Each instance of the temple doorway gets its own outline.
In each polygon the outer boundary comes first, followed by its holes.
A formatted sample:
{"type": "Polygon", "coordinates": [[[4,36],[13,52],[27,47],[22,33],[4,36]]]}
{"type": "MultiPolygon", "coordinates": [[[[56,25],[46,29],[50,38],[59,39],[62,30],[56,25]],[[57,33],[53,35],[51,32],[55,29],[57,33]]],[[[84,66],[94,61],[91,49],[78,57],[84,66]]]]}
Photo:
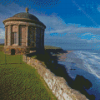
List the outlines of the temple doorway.
{"type": "Polygon", "coordinates": [[[15,49],[11,49],[11,55],[15,55],[15,49]]]}

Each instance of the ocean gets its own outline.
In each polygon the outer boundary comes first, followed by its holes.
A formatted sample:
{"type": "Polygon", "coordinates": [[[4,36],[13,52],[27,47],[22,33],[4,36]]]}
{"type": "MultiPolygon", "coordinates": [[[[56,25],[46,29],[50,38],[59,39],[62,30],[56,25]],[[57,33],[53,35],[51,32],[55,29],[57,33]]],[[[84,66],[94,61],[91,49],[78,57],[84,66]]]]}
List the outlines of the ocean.
{"type": "Polygon", "coordinates": [[[79,75],[82,76],[87,79],[92,83],[92,87],[90,89],[86,90],[91,96],[92,94],[95,95],[96,99],[94,100],[100,100],[100,54],[99,50],[73,50],[72,52],[66,55],[66,57],[65,61],[59,61],[59,63],[65,65],[67,73],[68,73],[70,77],[74,80],[78,74],[79,75]],[[75,70],[70,70],[70,69],[74,69],[75,70]]]}

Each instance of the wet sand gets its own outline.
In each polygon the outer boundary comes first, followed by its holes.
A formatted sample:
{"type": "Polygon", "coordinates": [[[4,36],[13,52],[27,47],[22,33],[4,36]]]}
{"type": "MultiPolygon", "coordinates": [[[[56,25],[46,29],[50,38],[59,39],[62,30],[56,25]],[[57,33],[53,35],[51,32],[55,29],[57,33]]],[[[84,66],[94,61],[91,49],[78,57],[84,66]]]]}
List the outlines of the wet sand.
{"type": "Polygon", "coordinates": [[[66,53],[62,53],[58,55],[59,60],[57,61],[65,61],[66,60],[67,54],[71,53],[73,51],[68,51],[67,49],[66,53]]]}

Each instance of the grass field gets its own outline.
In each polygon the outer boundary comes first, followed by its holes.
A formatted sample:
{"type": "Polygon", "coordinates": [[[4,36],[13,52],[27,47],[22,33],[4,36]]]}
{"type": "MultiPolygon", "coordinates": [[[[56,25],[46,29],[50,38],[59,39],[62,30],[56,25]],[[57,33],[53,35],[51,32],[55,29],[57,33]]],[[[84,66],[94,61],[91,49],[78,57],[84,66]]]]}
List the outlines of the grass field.
{"type": "Polygon", "coordinates": [[[40,76],[35,69],[28,65],[23,62],[22,61],[22,56],[18,55],[6,55],[6,62],[9,63],[5,65],[4,62],[5,64],[5,55],[4,53],[0,51],[0,64],[3,64],[1,65],[0,66],[0,100],[56,100],[55,96],[53,95],[51,91],[48,87],[44,81],[40,76]],[[19,64],[8,64],[10,63],[19,63],[19,64]],[[23,63],[21,64],[20,65],[20,61],[23,63]],[[21,60],[19,59],[21,58],[21,60]]]}

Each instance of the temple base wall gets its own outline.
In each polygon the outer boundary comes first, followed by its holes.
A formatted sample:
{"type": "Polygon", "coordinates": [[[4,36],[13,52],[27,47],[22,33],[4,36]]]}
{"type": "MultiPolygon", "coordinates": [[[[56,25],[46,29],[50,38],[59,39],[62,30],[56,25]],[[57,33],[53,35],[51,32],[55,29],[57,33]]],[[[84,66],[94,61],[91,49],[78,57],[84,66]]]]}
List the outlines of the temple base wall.
{"type": "Polygon", "coordinates": [[[39,54],[44,54],[44,49],[43,48],[39,48],[37,49],[32,47],[26,46],[25,47],[19,46],[4,46],[3,50],[5,54],[11,55],[12,54],[12,50],[16,51],[15,52],[14,56],[15,55],[20,55],[21,53],[21,55],[30,53],[30,51],[35,51],[39,54]]]}
{"type": "Polygon", "coordinates": [[[6,48],[5,46],[3,50],[5,54],[7,54],[11,55],[11,50],[14,49],[15,51],[15,55],[22,54],[29,53],[30,49],[30,47],[17,47],[7,46],[6,48]]]}

